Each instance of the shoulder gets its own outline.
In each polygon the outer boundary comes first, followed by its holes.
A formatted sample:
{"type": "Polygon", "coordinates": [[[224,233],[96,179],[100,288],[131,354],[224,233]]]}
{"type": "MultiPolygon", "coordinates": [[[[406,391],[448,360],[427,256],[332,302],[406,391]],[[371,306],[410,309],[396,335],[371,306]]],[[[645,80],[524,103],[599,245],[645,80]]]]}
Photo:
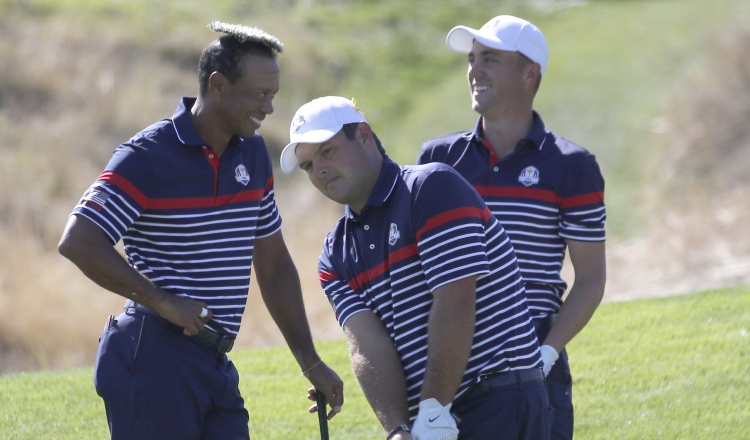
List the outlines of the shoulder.
{"type": "Polygon", "coordinates": [[[547,132],[547,135],[545,139],[545,144],[541,147],[544,148],[548,146],[558,155],[580,159],[589,156],[593,157],[593,155],[585,148],[569,140],[554,132],[547,132]]]}
{"type": "Polygon", "coordinates": [[[427,141],[422,144],[422,151],[443,148],[441,149],[446,149],[459,142],[467,142],[471,137],[473,131],[461,131],[443,135],[438,137],[433,138],[427,141]]]}
{"type": "Polygon", "coordinates": [[[411,193],[415,200],[441,199],[446,199],[456,197],[466,197],[468,192],[474,192],[473,188],[455,169],[448,165],[440,162],[431,162],[426,164],[403,166],[401,168],[401,173],[402,179],[409,188],[411,193]]]}
{"type": "Polygon", "coordinates": [[[582,178],[589,178],[598,180],[602,179],[601,171],[595,156],[585,148],[561,136],[548,131],[547,140],[542,148],[542,153],[553,162],[563,178],[565,178],[572,182],[578,181],[582,178]]]}
{"type": "Polygon", "coordinates": [[[448,180],[452,181],[457,178],[462,179],[458,172],[449,165],[439,162],[433,162],[424,164],[401,166],[401,175],[403,180],[412,186],[424,184],[428,178],[432,181],[439,181],[448,180]]]}
{"type": "Polygon", "coordinates": [[[169,119],[163,119],[150,125],[134,135],[126,142],[120,145],[117,149],[124,149],[142,153],[155,152],[167,145],[175,145],[180,143],[173,125],[169,119]]]}

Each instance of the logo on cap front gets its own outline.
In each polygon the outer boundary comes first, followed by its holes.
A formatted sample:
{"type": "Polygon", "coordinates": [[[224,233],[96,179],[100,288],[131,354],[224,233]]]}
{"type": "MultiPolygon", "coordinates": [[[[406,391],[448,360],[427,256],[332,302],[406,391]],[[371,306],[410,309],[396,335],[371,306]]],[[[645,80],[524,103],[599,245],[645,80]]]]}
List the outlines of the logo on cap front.
{"type": "Polygon", "coordinates": [[[305,122],[305,119],[303,115],[299,115],[293,122],[292,127],[292,132],[298,132],[299,130],[305,122]]]}
{"type": "Polygon", "coordinates": [[[482,28],[483,29],[489,29],[497,27],[500,23],[501,20],[500,17],[495,17],[484,25],[482,28]]]}

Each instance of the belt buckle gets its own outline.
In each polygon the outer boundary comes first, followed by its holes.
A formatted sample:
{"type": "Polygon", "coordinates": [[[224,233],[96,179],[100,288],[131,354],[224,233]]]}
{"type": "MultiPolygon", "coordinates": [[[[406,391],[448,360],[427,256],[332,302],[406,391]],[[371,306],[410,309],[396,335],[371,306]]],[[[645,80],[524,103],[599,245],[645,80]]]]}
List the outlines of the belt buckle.
{"type": "Polygon", "coordinates": [[[218,342],[217,347],[217,351],[221,353],[227,353],[231,351],[233,347],[234,341],[234,339],[221,335],[218,342]]]}

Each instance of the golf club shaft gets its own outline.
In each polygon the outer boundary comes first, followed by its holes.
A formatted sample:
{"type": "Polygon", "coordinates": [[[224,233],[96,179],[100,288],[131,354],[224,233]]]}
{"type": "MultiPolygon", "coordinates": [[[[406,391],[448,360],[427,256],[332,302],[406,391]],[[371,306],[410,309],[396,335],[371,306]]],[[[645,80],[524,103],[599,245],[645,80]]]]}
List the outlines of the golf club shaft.
{"type": "Polygon", "coordinates": [[[329,440],[328,426],[326,404],[327,406],[327,401],[325,396],[322,392],[316,391],[317,408],[318,417],[319,421],[320,429],[321,440],[329,440]]]}

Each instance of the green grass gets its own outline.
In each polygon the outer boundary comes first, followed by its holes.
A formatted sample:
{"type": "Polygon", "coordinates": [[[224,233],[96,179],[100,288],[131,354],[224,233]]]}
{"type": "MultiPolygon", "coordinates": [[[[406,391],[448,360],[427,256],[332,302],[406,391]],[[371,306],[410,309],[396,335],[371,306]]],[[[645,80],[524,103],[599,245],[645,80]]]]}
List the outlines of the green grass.
{"type": "MultiPolygon", "coordinates": [[[[575,381],[576,435],[578,439],[746,439],[747,422],[750,418],[750,370],[750,286],[665,298],[603,304],[590,323],[569,347],[575,381]]],[[[0,436],[5,439],[91,439],[108,437],[102,403],[93,390],[91,367],[82,370],[0,376],[0,436]]],[[[308,383],[299,373],[287,349],[283,348],[242,350],[231,355],[241,373],[241,387],[251,419],[250,427],[253,439],[318,439],[317,417],[307,413],[306,391],[308,383]]],[[[330,422],[331,439],[378,439],[384,436],[350,372],[344,341],[318,343],[320,353],[342,376],[346,385],[346,401],[343,412],[330,422]]]]}

